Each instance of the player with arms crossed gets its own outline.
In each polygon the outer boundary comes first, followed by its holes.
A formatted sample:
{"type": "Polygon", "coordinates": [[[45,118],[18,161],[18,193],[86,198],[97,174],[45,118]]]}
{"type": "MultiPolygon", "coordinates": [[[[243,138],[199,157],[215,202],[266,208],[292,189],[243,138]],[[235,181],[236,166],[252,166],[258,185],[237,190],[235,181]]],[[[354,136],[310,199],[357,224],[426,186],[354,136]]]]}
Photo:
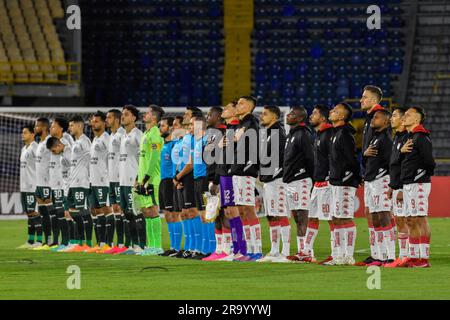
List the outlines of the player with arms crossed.
{"type": "Polygon", "coordinates": [[[125,129],[121,125],[121,111],[117,109],[110,109],[106,116],[106,124],[110,131],[110,135],[108,147],[108,159],[109,193],[110,206],[112,207],[112,212],[106,215],[106,240],[107,244],[112,243],[114,238],[115,231],[117,231],[117,245],[114,246],[109,250],[104,251],[105,254],[115,254],[124,247],[124,218],[123,213],[120,207],[119,164],[121,139],[125,133],[125,129]]]}
{"type": "Polygon", "coordinates": [[[336,256],[334,242],[334,227],[332,222],[331,209],[332,202],[331,195],[331,186],[329,183],[329,154],[331,139],[333,134],[332,125],[328,122],[329,114],[329,108],[324,105],[316,105],[310,117],[310,124],[316,129],[316,136],[314,144],[314,187],[311,196],[311,204],[309,212],[309,216],[308,227],[306,232],[305,247],[305,256],[302,261],[310,262],[314,261],[314,243],[318,233],[319,225],[320,220],[328,222],[330,229],[331,255],[320,263],[330,261],[336,256]]]}
{"type": "Polygon", "coordinates": [[[40,118],[36,120],[34,129],[35,135],[39,137],[40,141],[36,150],[36,192],[35,192],[39,213],[42,218],[42,227],[44,236],[43,241],[43,245],[39,247],[33,248],[33,250],[49,250],[51,243],[51,219],[50,215],[52,208],[52,199],[50,185],[50,163],[51,153],[46,146],[47,141],[50,137],[49,133],[50,127],[50,121],[46,118],[40,118]]]}
{"type": "Polygon", "coordinates": [[[42,218],[36,210],[35,184],[36,182],[36,152],[38,145],[35,141],[34,127],[31,125],[22,127],[22,140],[24,145],[21,151],[20,160],[20,189],[23,212],[27,214],[28,220],[28,241],[17,249],[29,249],[42,246],[42,218]]]}
{"type": "Polygon", "coordinates": [[[308,222],[308,211],[310,207],[310,197],[312,186],[312,176],[314,172],[314,158],[312,132],[306,125],[307,116],[307,112],[305,108],[300,106],[291,107],[291,109],[287,116],[287,123],[290,127],[289,135],[288,133],[284,152],[283,181],[286,184],[288,200],[287,199],[288,207],[297,224],[297,242],[298,252],[296,255],[288,256],[288,259],[295,262],[301,262],[306,255],[305,252],[305,239],[308,222]]]}
{"type": "Polygon", "coordinates": [[[116,254],[122,254],[133,255],[143,251],[139,244],[139,236],[136,224],[135,216],[133,210],[133,195],[132,190],[135,185],[138,173],[140,146],[143,134],[141,130],[136,127],[136,123],[139,118],[139,111],[134,105],[127,105],[122,109],[121,123],[126,131],[121,139],[119,167],[120,185],[120,199],[121,207],[125,215],[124,220],[125,246],[116,252],[116,254]]]}
{"type": "Polygon", "coordinates": [[[429,259],[431,231],[427,221],[428,211],[428,202],[431,189],[431,179],[436,165],[433,156],[432,143],[430,137],[430,132],[423,127],[423,122],[425,119],[425,111],[420,107],[410,107],[405,114],[403,124],[408,132],[408,136],[407,140],[401,149],[404,154],[404,158],[401,164],[401,181],[403,185],[403,204],[406,211],[410,233],[409,240],[409,260],[406,265],[408,267],[430,267],[429,259]]]}
{"type": "Polygon", "coordinates": [[[71,161],[71,171],[69,179],[69,186],[68,199],[69,213],[74,220],[77,226],[78,238],[78,245],[63,252],[83,252],[91,248],[92,244],[93,222],[92,217],[87,207],[87,199],[89,195],[89,169],[90,157],[91,141],[84,133],[84,119],[80,116],[74,116],[69,122],[69,130],[75,140],[72,146],[71,161]]]}
{"type": "Polygon", "coordinates": [[[150,105],[143,118],[146,128],[141,140],[140,147],[139,167],[138,171],[137,184],[138,195],[137,199],[140,203],[141,211],[136,218],[136,224],[138,229],[140,241],[140,247],[146,249],[139,255],[158,255],[164,253],[161,243],[161,221],[158,210],[159,202],[159,191],[161,180],[161,151],[165,142],[161,136],[158,124],[165,112],[162,108],[155,105],[150,105]]]}
{"type": "Polygon", "coordinates": [[[330,182],[332,190],[332,206],[331,211],[333,216],[334,234],[334,240],[336,248],[336,258],[330,261],[322,263],[325,265],[353,265],[355,262],[353,257],[356,237],[356,228],[354,220],[356,189],[361,181],[360,170],[360,165],[356,156],[356,149],[354,135],[356,131],[349,123],[352,118],[353,112],[351,106],[346,103],[339,103],[330,112],[329,119],[333,126],[334,133],[332,137],[330,151],[330,182]]]}

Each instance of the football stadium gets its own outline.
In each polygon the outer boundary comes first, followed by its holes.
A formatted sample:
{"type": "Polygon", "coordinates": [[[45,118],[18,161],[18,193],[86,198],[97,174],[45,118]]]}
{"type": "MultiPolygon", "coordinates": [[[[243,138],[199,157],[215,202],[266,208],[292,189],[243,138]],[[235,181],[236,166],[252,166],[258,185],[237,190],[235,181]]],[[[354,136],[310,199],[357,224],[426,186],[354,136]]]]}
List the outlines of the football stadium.
{"type": "MultiPolygon", "coordinates": [[[[0,300],[259,300],[252,305],[224,306],[215,315],[270,315],[270,300],[450,300],[450,98],[450,0],[0,0],[0,300]]],[[[177,315],[214,316],[214,311],[182,305],[177,315]]]]}

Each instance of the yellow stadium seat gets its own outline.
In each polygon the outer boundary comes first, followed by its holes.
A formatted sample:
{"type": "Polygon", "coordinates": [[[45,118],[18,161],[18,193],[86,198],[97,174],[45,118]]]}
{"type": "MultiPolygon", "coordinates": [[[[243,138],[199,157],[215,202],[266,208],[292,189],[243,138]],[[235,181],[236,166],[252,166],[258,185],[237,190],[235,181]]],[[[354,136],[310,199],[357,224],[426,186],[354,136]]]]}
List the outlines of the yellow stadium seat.
{"type": "Polygon", "coordinates": [[[53,19],[62,19],[65,14],[60,0],[0,0],[0,70],[4,74],[0,76],[0,81],[13,75],[15,82],[23,83],[58,82],[58,74],[67,74],[67,68],[65,62],[65,55],[53,19]]]}

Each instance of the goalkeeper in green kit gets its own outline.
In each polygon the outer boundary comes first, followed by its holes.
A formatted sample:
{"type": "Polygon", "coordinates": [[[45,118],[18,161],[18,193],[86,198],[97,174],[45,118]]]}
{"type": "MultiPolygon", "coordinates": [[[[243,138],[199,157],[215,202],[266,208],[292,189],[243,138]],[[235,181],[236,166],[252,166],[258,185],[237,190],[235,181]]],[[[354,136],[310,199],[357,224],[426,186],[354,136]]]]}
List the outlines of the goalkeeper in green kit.
{"type": "Polygon", "coordinates": [[[159,187],[161,179],[160,174],[160,156],[164,141],[160,134],[158,124],[164,114],[163,108],[151,104],[148,109],[143,118],[146,128],[141,140],[138,173],[136,184],[136,195],[134,200],[136,206],[140,212],[137,217],[136,221],[137,225],[145,226],[145,228],[140,228],[139,233],[140,240],[145,239],[147,245],[144,251],[138,255],[158,255],[164,252],[161,246],[161,221],[158,208],[159,204],[159,187]]]}

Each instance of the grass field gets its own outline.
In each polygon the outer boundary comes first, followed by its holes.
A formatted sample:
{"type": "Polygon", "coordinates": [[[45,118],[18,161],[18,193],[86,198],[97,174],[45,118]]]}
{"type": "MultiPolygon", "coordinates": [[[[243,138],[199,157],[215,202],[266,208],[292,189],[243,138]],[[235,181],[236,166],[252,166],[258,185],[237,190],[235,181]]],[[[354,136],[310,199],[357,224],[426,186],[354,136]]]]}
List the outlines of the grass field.
{"type": "MultiPolygon", "coordinates": [[[[366,285],[369,275],[365,267],[341,266],[329,267],[311,264],[271,264],[224,262],[205,262],[161,257],[109,256],[92,254],[40,252],[14,249],[25,241],[26,221],[0,221],[0,299],[186,299],[374,299],[450,299],[450,219],[432,219],[431,269],[381,269],[381,290],[369,290],[366,285]],[[81,290],[68,290],[65,283],[70,275],[66,271],[70,265],[79,265],[81,272],[81,290]]],[[[368,256],[368,240],[366,222],[361,219],[357,219],[358,231],[356,254],[357,261],[368,256]]],[[[325,258],[329,253],[328,227],[322,223],[315,249],[318,259],[325,258]]],[[[263,228],[264,232],[263,236],[265,253],[269,245],[267,225],[264,220],[263,228]]],[[[168,243],[167,233],[164,228],[164,244],[168,243]]],[[[296,249],[296,243],[293,237],[291,249],[296,249]]]]}

